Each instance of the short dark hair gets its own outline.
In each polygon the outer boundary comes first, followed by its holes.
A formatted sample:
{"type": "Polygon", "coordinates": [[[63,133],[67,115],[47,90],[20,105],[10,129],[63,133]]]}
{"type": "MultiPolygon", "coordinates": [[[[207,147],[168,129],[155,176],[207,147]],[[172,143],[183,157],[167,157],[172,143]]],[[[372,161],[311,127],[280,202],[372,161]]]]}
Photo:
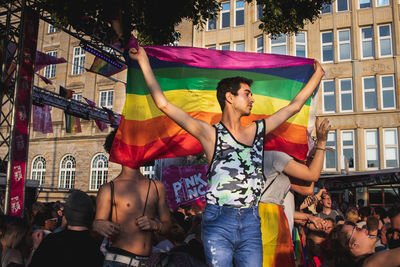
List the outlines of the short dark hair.
{"type": "Polygon", "coordinates": [[[107,136],[105,140],[105,143],[103,145],[104,148],[107,153],[110,154],[111,149],[117,130],[118,129],[113,129],[107,136]]]}
{"type": "Polygon", "coordinates": [[[220,105],[222,111],[224,110],[225,106],[225,96],[228,91],[234,95],[237,95],[237,93],[240,88],[240,84],[242,83],[246,84],[250,86],[253,82],[253,80],[238,76],[234,77],[222,79],[218,84],[217,87],[217,98],[220,105]]]}

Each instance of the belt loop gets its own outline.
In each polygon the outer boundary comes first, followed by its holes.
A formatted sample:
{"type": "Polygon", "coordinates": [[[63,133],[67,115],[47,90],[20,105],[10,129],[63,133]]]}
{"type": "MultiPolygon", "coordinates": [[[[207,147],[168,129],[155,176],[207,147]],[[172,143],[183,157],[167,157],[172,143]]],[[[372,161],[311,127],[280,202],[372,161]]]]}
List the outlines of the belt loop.
{"type": "Polygon", "coordinates": [[[132,266],[131,265],[133,258],[134,257],[130,257],[130,262],[129,260],[128,266],[132,266]]]}
{"type": "Polygon", "coordinates": [[[113,253],[113,261],[115,261],[117,257],[117,254],[113,253]]]}

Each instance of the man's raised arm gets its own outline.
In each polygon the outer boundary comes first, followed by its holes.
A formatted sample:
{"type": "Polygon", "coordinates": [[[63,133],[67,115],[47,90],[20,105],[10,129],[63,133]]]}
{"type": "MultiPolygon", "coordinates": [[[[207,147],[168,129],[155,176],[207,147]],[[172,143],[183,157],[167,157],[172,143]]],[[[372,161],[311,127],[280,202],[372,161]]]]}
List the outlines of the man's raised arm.
{"type": "Polygon", "coordinates": [[[209,137],[215,135],[214,129],[207,123],[201,120],[193,118],[184,111],[178,107],[168,101],[158,83],[151,68],[147,55],[145,51],[141,46],[139,49],[131,48],[129,50],[129,57],[132,59],[137,61],[141,68],[149,91],[157,107],[170,118],[176,122],[180,126],[196,138],[203,144],[209,137]]]}
{"type": "Polygon", "coordinates": [[[324,72],[319,62],[315,61],[314,66],[315,71],[314,73],[308,82],[289,104],[265,119],[266,125],[266,134],[274,130],[284,122],[295,114],[299,112],[307,100],[312,94],[317,87],[321,80],[324,74],[324,72]]]}

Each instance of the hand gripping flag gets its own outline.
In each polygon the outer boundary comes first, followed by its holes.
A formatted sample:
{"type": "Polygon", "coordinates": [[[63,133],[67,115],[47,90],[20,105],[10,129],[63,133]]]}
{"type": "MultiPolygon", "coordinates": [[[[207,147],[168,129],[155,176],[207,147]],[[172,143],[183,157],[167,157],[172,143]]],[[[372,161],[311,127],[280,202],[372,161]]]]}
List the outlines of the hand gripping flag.
{"type": "MultiPolygon", "coordinates": [[[[219,81],[224,78],[238,76],[242,76],[253,80],[252,90],[255,101],[251,115],[243,118],[242,123],[247,124],[254,120],[264,118],[272,114],[288,104],[304,86],[314,73],[313,59],[270,54],[253,53],[211,50],[199,48],[185,47],[153,46],[145,48],[155,75],[168,100],[181,108],[193,117],[214,124],[221,120],[221,112],[216,96],[216,88],[219,81]]],[[[120,124],[111,151],[110,160],[132,168],[138,168],[148,161],[156,159],[192,155],[203,151],[200,143],[159,110],[154,103],[145,83],[142,72],[137,63],[127,58],[128,68],[127,76],[126,99],[120,124]]],[[[309,137],[314,125],[314,101],[310,97],[298,114],[292,117],[268,136],[265,145],[265,150],[280,150],[301,160],[305,160],[309,147],[309,137]]]]}

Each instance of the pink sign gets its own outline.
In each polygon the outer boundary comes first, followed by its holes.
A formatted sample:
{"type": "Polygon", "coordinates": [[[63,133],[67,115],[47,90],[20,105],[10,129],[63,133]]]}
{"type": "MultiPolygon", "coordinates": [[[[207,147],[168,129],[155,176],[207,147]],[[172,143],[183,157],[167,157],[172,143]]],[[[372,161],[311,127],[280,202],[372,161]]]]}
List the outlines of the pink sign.
{"type": "Polygon", "coordinates": [[[15,101],[16,114],[15,121],[15,132],[13,142],[12,159],[12,173],[10,183],[10,190],[9,215],[14,216],[23,216],[24,192],[24,186],[26,171],[26,165],[28,150],[29,128],[29,124],[31,108],[31,101],[33,78],[33,74],[36,51],[38,29],[39,19],[38,14],[34,12],[30,9],[26,9],[24,13],[23,36],[20,59],[20,71],[18,79],[18,90],[15,101]]]}
{"type": "Polygon", "coordinates": [[[208,185],[206,175],[208,167],[207,165],[201,165],[199,166],[182,166],[164,167],[162,171],[162,181],[165,187],[166,191],[168,204],[170,208],[176,210],[180,206],[186,206],[205,202],[205,195],[208,189],[208,185]]]}

